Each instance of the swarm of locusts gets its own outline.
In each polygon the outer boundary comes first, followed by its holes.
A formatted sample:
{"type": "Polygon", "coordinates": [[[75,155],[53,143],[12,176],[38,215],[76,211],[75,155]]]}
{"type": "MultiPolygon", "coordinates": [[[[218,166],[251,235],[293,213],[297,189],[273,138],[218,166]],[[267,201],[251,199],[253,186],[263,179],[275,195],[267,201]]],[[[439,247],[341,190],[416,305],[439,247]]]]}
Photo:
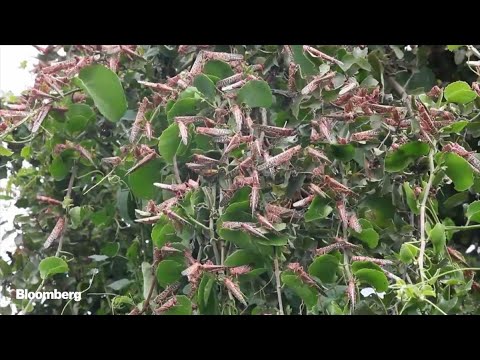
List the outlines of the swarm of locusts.
{"type": "MultiPolygon", "coordinates": [[[[164,202],[156,203],[151,199],[145,208],[137,209],[137,224],[155,224],[163,218],[168,220],[178,229],[187,226],[217,239],[221,229],[247,234],[251,239],[267,244],[274,236],[288,236],[288,247],[295,248],[295,237],[289,229],[302,227],[306,210],[318,198],[330,201],[334,210],[330,218],[337,232],[329,239],[322,239],[311,253],[314,257],[337,251],[346,254],[347,261],[370,261],[384,268],[395,265],[393,261],[365,256],[362,245],[352,243],[347,234],[363,232],[355,209],[361,198],[340,173],[341,162],[332,155],[331,146],[351,144],[362,146],[368,143],[378,143],[386,136],[391,136],[391,150],[395,150],[407,140],[403,134],[411,127],[414,120],[420,124],[419,139],[426,142],[441,129],[454,121],[454,116],[447,111],[429,109],[419,101],[414,106],[415,117],[407,107],[383,104],[381,88],[366,88],[359,85],[356,79],[337,73],[342,62],[312,46],[303,46],[304,55],[321,60],[324,64],[315,76],[303,76],[304,83],[298,84],[300,67],[290,46],[284,46],[279,54],[280,60],[286,64],[283,76],[288,89],[284,94],[286,102],[299,97],[318,96],[324,91],[337,90],[338,96],[331,102],[324,103],[322,109],[314,111],[313,119],[293,126],[286,123],[282,126],[274,122],[266,108],[250,108],[238,100],[237,93],[250,82],[267,78],[268,73],[262,63],[252,63],[245,54],[214,51],[214,45],[180,45],[177,50],[182,55],[194,54],[191,64],[178,74],[160,81],[138,80],[138,85],[148,95],[141,97],[135,117],[126,135],[129,144],[122,147],[120,155],[100,158],[79,144],[68,141],[54,147],[55,154],[71,149],[96,166],[116,167],[122,165],[126,157],[133,156],[135,165],[127,170],[128,175],[153,160],[161,157],[156,147],[143,143],[161,135],[152,133],[152,116],[147,116],[149,110],[155,111],[178,98],[182,91],[192,86],[196,77],[202,73],[208,61],[220,61],[229,65],[235,74],[216,81],[216,91],[221,100],[209,113],[175,116],[172,122],[178,126],[179,139],[186,147],[197,134],[207,138],[213,148],[209,153],[195,152],[186,161],[174,159],[171,173],[175,175],[175,183],[153,183],[160,190],[170,195],[164,202]],[[190,193],[211,187],[214,182],[219,187],[217,207],[211,210],[211,223],[201,223],[181,210],[182,201],[190,193]],[[220,214],[224,213],[236,193],[243,188],[249,188],[249,221],[219,221],[220,214]],[[291,177],[305,175],[302,185],[289,196],[272,191],[272,185],[282,183],[287,173],[291,177]],[[375,128],[351,127],[340,136],[338,129],[345,129],[359,118],[376,115],[382,120],[375,128]]],[[[81,55],[56,63],[40,63],[36,69],[37,76],[33,88],[16,103],[0,110],[0,134],[7,134],[26,121],[32,133],[38,132],[49,111],[66,111],[57,104],[62,95],[62,89],[85,67],[95,63],[102,63],[116,73],[121,70],[122,62],[142,58],[135,45],[77,45],[76,49],[81,55]]],[[[252,271],[249,265],[224,266],[224,246],[215,240],[211,246],[222,252],[221,262],[192,257],[192,252],[184,252],[186,268],[182,273],[190,285],[189,296],[193,299],[203,274],[207,273],[216,278],[231,299],[247,307],[248,300],[242,292],[238,278],[252,271]]],[[[161,314],[176,306],[181,285],[174,282],[156,297],[154,313],[161,314]]],[[[306,272],[304,265],[292,260],[283,263],[277,271],[291,271],[306,285],[323,291],[320,283],[306,272]]],[[[357,281],[351,273],[344,279],[346,300],[354,310],[357,301],[357,281]]],[[[62,214],[45,243],[46,250],[67,231],[67,217],[62,214]]],[[[458,144],[448,143],[442,151],[458,153],[480,172],[478,159],[458,144]]],[[[180,251],[168,244],[161,249],[155,249],[157,256],[154,266],[162,259],[180,251]]],[[[62,205],[60,201],[41,194],[37,200],[50,206],[62,205]]],[[[366,159],[366,170],[363,175],[368,182],[374,158],[366,159]]],[[[85,101],[85,95],[77,92],[72,95],[75,102],[85,101]]],[[[429,95],[438,96],[438,89],[434,88],[429,95]]],[[[141,313],[135,308],[131,314],[141,313]]]]}

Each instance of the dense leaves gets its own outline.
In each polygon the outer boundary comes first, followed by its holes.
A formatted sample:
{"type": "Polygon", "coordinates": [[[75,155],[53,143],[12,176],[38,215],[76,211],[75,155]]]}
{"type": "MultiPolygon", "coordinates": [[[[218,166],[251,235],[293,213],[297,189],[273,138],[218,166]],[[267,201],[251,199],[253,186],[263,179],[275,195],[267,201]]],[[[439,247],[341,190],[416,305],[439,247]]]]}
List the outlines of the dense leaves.
{"type": "MultiPolygon", "coordinates": [[[[15,216],[16,238],[16,250],[0,261],[1,292],[20,311],[41,314],[154,314],[158,315],[273,314],[479,314],[478,258],[472,250],[472,232],[480,228],[478,136],[479,86],[465,61],[479,54],[476,48],[461,45],[433,46],[220,46],[194,45],[166,46],[77,45],[52,47],[50,52],[39,56],[34,89],[26,90],[22,96],[2,98],[0,114],[0,177],[8,179],[0,195],[28,213],[15,216]],[[14,296],[14,289],[83,291],[81,301],[32,301],[30,305],[14,296]],[[450,67],[448,80],[433,64],[453,54],[458,61],[450,67]],[[57,54],[62,47],[67,55],[57,54]]],[[[14,311],[10,306],[1,309],[2,314],[14,311]]]]}

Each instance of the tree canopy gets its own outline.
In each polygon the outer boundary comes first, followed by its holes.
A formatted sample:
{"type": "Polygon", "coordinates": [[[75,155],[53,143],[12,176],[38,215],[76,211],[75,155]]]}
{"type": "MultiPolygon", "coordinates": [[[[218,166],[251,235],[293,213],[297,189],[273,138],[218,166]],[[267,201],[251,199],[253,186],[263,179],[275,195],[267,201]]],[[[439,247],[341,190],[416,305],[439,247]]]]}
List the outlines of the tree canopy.
{"type": "MultiPolygon", "coordinates": [[[[0,262],[1,291],[22,313],[49,314],[259,315],[264,314],[479,314],[478,254],[476,248],[480,226],[480,160],[477,155],[480,132],[480,52],[472,45],[413,46],[279,45],[64,45],[39,48],[35,85],[18,97],[6,96],[0,102],[0,178],[8,178],[7,187],[0,190],[1,199],[12,199],[28,213],[15,216],[16,250],[0,262]],[[23,288],[32,291],[82,291],[82,300],[19,300],[15,292],[23,288]]],[[[12,313],[8,305],[0,313],[12,313]]]]}

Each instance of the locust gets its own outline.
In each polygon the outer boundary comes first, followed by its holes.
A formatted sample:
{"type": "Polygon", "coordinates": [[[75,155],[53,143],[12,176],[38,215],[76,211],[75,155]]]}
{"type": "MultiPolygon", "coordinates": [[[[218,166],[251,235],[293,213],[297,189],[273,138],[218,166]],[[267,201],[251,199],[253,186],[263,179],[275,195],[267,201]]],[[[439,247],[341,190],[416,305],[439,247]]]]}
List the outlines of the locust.
{"type": "Polygon", "coordinates": [[[226,277],[222,280],[225,286],[233,296],[245,306],[248,306],[244,296],[241,291],[238,285],[231,280],[230,278],[226,277]]]}
{"type": "Polygon", "coordinates": [[[344,249],[353,248],[357,246],[355,245],[344,241],[340,242],[336,242],[326,246],[319,248],[315,249],[315,253],[317,256],[329,253],[329,252],[340,249],[344,249]]]}
{"type": "Polygon", "coordinates": [[[369,130],[352,134],[350,140],[353,141],[366,141],[378,138],[378,135],[380,135],[381,131],[377,129],[373,130],[369,130]]]}
{"type": "Polygon", "coordinates": [[[324,181],[325,185],[331,189],[332,191],[337,192],[341,194],[352,195],[356,195],[354,192],[347,187],[331,177],[327,175],[324,175],[324,181]]]}
{"type": "Polygon", "coordinates": [[[311,156],[314,159],[319,162],[323,162],[322,161],[326,162],[330,164],[331,162],[327,156],[320,150],[316,149],[312,147],[307,147],[306,150],[307,154],[311,156]]]}
{"type": "Polygon", "coordinates": [[[299,153],[301,149],[301,145],[297,145],[287,150],[280,154],[273,157],[272,157],[259,166],[258,165],[258,170],[261,171],[275,167],[276,167],[285,163],[289,161],[295,154],[299,153]]]}
{"type": "Polygon", "coordinates": [[[158,91],[169,92],[174,92],[174,89],[171,87],[167,85],[159,83],[155,83],[144,81],[138,81],[139,84],[146,86],[158,91]]]}
{"type": "Polygon", "coordinates": [[[39,195],[37,195],[36,198],[39,202],[43,202],[46,203],[50,205],[62,205],[62,202],[56,199],[50,197],[39,195]]]}
{"type": "Polygon", "coordinates": [[[380,265],[380,266],[393,265],[393,261],[385,259],[379,259],[370,257],[360,256],[352,256],[351,259],[353,261],[367,261],[380,265]]]}
{"type": "Polygon", "coordinates": [[[278,235],[281,234],[279,231],[277,231],[273,224],[265,217],[261,215],[261,214],[257,212],[256,214],[259,224],[266,229],[278,235]]]}
{"type": "Polygon", "coordinates": [[[49,248],[54,241],[61,237],[62,233],[64,232],[65,224],[65,217],[63,216],[58,219],[54,228],[46,240],[44,244],[45,249],[49,248]]]}
{"type": "Polygon", "coordinates": [[[304,45],[303,48],[304,51],[308,52],[311,56],[320,58],[327,61],[332,62],[338,65],[344,65],[343,62],[340,61],[310,46],[304,45]]]}
{"type": "Polygon", "coordinates": [[[267,135],[275,137],[287,136],[291,136],[295,134],[295,130],[290,128],[285,128],[266,125],[258,124],[253,124],[253,127],[263,132],[267,135]]]}

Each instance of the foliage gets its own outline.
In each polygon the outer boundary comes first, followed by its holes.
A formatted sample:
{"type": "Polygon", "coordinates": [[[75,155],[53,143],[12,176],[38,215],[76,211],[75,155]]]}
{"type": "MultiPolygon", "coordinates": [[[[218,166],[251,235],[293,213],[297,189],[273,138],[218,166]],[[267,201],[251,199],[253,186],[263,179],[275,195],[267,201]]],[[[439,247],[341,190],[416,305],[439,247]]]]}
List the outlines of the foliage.
{"type": "Polygon", "coordinates": [[[476,155],[479,134],[480,88],[475,79],[477,49],[470,46],[363,46],[83,46],[48,46],[39,56],[35,86],[16,99],[2,99],[0,131],[0,178],[9,177],[3,198],[15,197],[17,207],[28,209],[28,215],[17,215],[14,224],[22,233],[16,238],[17,249],[0,266],[2,291],[21,311],[45,314],[479,314],[479,286],[475,277],[479,260],[465,253],[480,222],[478,201],[480,162],[476,155]],[[82,291],[82,301],[48,300],[44,305],[15,299],[14,289],[82,291]],[[62,47],[67,55],[57,54],[62,47]]]}

